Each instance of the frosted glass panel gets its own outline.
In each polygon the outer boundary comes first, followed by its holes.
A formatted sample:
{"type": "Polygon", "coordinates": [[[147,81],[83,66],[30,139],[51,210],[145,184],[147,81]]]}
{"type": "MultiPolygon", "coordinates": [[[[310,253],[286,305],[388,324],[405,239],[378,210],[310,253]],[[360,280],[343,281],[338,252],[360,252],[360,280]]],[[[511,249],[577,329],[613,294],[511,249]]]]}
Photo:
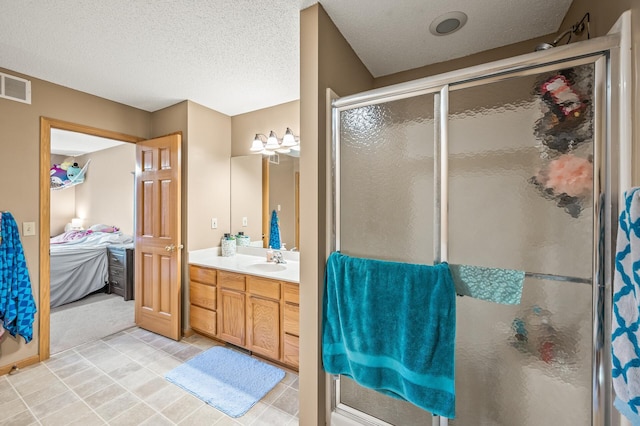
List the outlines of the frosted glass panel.
{"type": "Polygon", "coordinates": [[[450,425],[510,425],[527,426],[550,425],[591,425],[591,285],[526,279],[521,304],[517,306],[504,305],[463,297],[457,298],[456,387],[456,419],[448,421],[450,425]]]}
{"type": "MultiPolygon", "coordinates": [[[[433,265],[434,255],[434,122],[433,118],[434,96],[430,94],[398,101],[348,110],[341,113],[340,124],[341,185],[340,190],[341,212],[341,228],[340,248],[342,252],[354,256],[433,265]]],[[[340,383],[341,403],[396,425],[431,424],[431,414],[410,404],[361,387],[346,377],[342,377],[340,383]]]]}
{"type": "Polygon", "coordinates": [[[592,269],[593,213],[592,171],[593,139],[591,106],[593,71],[591,64],[575,69],[520,78],[450,92],[449,151],[449,259],[450,263],[506,268],[546,274],[590,278],[592,269]],[[560,75],[564,91],[573,91],[578,106],[565,117],[563,110],[551,110],[552,106],[565,99],[549,99],[540,92],[560,75]]]}
{"type": "Polygon", "coordinates": [[[433,242],[434,200],[434,95],[429,94],[407,99],[343,111],[340,117],[341,186],[340,190],[341,212],[341,250],[349,255],[432,265],[434,258],[433,242]]]}
{"type": "MultiPolygon", "coordinates": [[[[515,269],[532,273],[590,280],[592,273],[593,208],[593,156],[592,93],[593,67],[589,65],[561,71],[518,78],[450,92],[449,132],[449,263],[515,269]]],[[[465,297],[458,298],[456,348],[456,418],[450,425],[494,425],[591,424],[591,408],[592,286],[588,284],[527,278],[525,282],[522,303],[518,306],[506,306],[465,297]]]]}

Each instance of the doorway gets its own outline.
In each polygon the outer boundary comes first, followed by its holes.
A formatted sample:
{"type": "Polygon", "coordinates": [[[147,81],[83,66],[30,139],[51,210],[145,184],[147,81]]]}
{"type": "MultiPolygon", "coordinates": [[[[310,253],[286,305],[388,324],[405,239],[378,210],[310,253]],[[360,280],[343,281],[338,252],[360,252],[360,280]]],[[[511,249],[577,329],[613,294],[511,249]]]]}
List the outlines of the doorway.
{"type": "Polygon", "coordinates": [[[39,340],[39,352],[41,361],[49,358],[51,350],[51,307],[51,295],[50,290],[51,282],[50,247],[51,225],[50,221],[51,213],[50,171],[51,159],[51,130],[56,129],[80,133],[134,144],[144,140],[138,137],[49,118],[41,117],[40,170],[40,215],[39,219],[40,225],[40,271],[39,324],[40,335],[39,340]]]}

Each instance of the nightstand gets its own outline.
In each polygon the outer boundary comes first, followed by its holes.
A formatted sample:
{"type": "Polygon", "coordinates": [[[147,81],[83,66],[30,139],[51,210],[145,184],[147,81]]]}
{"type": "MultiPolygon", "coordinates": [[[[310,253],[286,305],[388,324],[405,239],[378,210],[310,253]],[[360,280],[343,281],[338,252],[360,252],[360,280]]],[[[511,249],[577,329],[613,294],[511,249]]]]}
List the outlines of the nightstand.
{"type": "Polygon", "coordinates": [[[108,292],[117,294],[124,297],[124,301],[134,299],[134,249],[130,246],[124,246],[114,245],[107,247],[108,261],[108,292]]]}

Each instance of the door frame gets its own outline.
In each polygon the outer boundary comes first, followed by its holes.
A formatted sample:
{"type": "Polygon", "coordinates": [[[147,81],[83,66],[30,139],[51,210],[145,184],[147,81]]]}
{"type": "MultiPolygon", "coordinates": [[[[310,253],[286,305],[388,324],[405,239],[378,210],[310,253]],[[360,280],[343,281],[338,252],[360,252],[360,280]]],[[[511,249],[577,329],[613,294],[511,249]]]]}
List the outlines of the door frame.
{"type": "Polygon", "coordinates": [[[50,255],[49,251],[50,229],[50,187],[51,133],[52,128],[71,131],[135,144],[146,139],[126,134],[40,116],[40,160],[39,203],[40,207],[39,224],[39,260],[39,301],[38,305],[39,323],[39,360],[44,361],[50,357],[50,255]]]}

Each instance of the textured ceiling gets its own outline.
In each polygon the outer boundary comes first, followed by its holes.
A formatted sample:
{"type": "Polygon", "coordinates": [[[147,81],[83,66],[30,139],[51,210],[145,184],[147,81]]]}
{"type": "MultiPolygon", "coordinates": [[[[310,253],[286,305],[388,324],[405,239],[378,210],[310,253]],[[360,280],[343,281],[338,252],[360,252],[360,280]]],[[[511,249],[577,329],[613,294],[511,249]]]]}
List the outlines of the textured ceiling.
{"type": "Polygon", "coordinates": [[[374,77],[386,75],[430,64],[437,63],[556,32],[573,0],[401,0],[397,1],[381,0],[321,0],[322,5],[374,77]],[[432,21],[442,15],[453,11],[462,11],[469,17],[466,25],[454,33],[444,36],[430,34],[429,27],[432,21]]]}
{"type": "MultiPolygon", "coordinates": [[[[0,67],[65,86],[148,111],[154,111],[187,99],[228,115],[234,115],[299,99],[299,10],[315,2],[311,0],[108,0],[83,0],[69,1],[47,0],[0,0],[0,67]]],[[[556,32],[572,0],[321,0],[323,5],[338,27],[374,76],[381,76],[556,32]],[[449,36],[437,37],[428,33],[428,26],[435,17],[454,10],[461,10],[469,16],[466,27],[449,36]]]]}

